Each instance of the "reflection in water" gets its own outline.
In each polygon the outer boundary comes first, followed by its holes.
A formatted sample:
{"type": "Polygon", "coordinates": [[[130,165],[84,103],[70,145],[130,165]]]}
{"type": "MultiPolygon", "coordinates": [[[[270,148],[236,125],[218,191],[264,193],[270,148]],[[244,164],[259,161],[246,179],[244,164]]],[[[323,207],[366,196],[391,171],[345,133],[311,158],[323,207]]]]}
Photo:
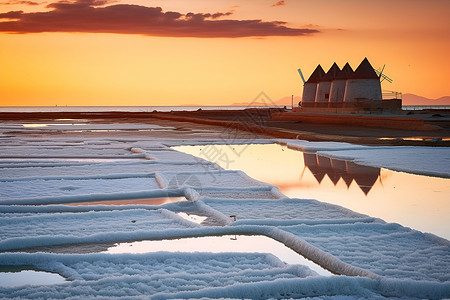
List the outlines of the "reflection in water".
{"type": "MultiPolygon", "coordinates": [[[[329,178],[336,187],[341,177],[349,189],[352,182],[355,181],[361,190],[367,195],[380,176],[380,168],[376,168],[367,166],[362,166],[349,161],[344,161],[325,157],[309,153],[303,153],[304,163],[305,168],[309,169],[319,184],[320,184],[326,175],[329,178]]],[[[305,174],[303,170],[302,175],[305,174]]]]}
{"type": "Polygon", "coordinates": [[[0,287],[16,287],[26,285],[48,285],[64,283],[66,281],[61,275],[53,273],[42,271],[28,270],[24,269],[24,270],[5,272],[0,272],[0,287]]]}
{"type": "Polygon", "coordinates": [[[287,247],[281,243],[268,237],[255,235],[251,236],[239,235],[231,236],[212,236],[176,239],[170,240],[150,240],[127,243],[120,243],[109,249],[105,252],[114,254],[125,253],[146,253],[163,251],[180,252],[194,252],[231,253],[270,253],[276,256],[281,260],[289,264],[298,264],[305,265],[319,274],[323,276],[332,276],[330,272],[287,247]]]}
{"type": "MultiPolygon", "coordinates": [[[[213,145],[217,150],[229,159],[226,163],[219,160],[213,161],[225,169],[241,170],[251,177],[277,186],[282,193],[290,198],[313,199],[342,206],[357,212],[380,218],[388,222],[395,222],[421,231],[433,233],[450,240],[450,198],[450,179],[417,175],[358,165],[353,162],[333,159],[309,153],[305,153],[276,144],[245,145],[213,145]]],[[[180,146],[173,149],[197,156],[204,159],[208,159],[202,152],[208,145],[200,146],[180,146]]]]}

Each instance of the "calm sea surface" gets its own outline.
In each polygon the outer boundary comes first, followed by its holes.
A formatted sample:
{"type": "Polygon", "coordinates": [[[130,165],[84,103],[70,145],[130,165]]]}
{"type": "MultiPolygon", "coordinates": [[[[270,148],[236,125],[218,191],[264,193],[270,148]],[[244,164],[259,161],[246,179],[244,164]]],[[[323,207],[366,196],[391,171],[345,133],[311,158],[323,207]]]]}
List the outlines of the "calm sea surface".
{"type": "MultiPolygon", "coordinates": [[[[110,111],[119,112],[151,112],[155,110],[158,111],[165,112],[174,110],[178,111],[182,110],[187,111],[194,111],[199,109],[208,110],[236,110],[248,108],[248,106],[33,106],[1,107],[0,105],[0,112],[112,112],[110,111]]],[[[450,109],[450,106],[440,106],[403,106],[404,110],[441,109],[450,109]]]]}
{"type": "Polygon", "coordinates": [[[112,112],[151,112],[155,110],[163,112],[166,112],[174,110],[181,111],[179,110],[190,111],[194,111],[199,109],[208,110],[235,110],[248,108],[245,106],[19,106],[17,107],[0,107],[0,112],[112,112]]]}

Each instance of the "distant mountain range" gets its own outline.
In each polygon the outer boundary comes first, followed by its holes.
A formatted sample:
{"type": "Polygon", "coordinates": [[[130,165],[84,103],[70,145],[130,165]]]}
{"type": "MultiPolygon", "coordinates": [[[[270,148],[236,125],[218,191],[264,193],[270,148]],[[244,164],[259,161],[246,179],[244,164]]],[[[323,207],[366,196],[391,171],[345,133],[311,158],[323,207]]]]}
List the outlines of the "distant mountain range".
{"type": "Polygon", "coordinates": [[[437,99],[431,99],[416,95],[412,94],[403,94],[402,101],[403,99],[402,104],[405,105],[450,105],[450,96],[447,96],[441,97],[437,99]]]}
{"type": "MultiPolygon", "coordinates": [[[[424,97],[412,94],[406,93],[408,94],[403,94],[402,99],[402,104],[405,105],[450,105],[450,96],[446,96],[436,99],[431,99],[424,97]]],[[[291,97],[284,97],[276,101],[273,101],[273,104],[258,102],[251,102],[253,103],[246,102],[234,103],[230,105],[232,106],[271,106],[275,105],[280,106],[291,106],[291,97]]],[[[299,101],[301,100],[301,97],[294,97],[294,106],[297,106],[299,101]]]]}

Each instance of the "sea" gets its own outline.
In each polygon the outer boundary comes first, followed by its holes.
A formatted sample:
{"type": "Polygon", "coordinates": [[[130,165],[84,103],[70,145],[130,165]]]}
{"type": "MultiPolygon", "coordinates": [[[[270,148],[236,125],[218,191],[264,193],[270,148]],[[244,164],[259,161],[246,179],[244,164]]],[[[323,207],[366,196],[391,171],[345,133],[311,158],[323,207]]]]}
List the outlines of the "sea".
{"type": "MultiPolygon", "coordinates": [[[[249,108],[248,106],[4,106],[0,108],[0,112],[150,112],[157,111],[161,112],[180,111],[195,111],[200,109],[205,110],[239,110],[249,108]]],[[[258,108],[258,106],[252,106],[252,108],[258,108]]]]}
{"type": "MultiPolygon", "coordinates": [[[[203,110],[240,110],[248,108],[267,108],[267,106],[0,106],[0,113],[3,112],[150,112],[157,111],[161,112],[180,111],[195,111],[200,109],[203,110]]],[[[405,110],[442,109],[446,109],[450,110],[450,105],[423,106],[423,105],[408,105],[401,108],[405,110]]],[[[290,106],[286,107],[290,109],[290,106]]]]}

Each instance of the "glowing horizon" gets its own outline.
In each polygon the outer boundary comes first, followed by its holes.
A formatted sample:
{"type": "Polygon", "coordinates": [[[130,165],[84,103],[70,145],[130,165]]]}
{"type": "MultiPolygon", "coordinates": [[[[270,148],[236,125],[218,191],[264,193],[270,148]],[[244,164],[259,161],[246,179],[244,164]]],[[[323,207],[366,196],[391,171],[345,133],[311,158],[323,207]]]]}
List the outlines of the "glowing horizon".
{"type": "Polygon", "coordinates": [[[160,105],[173,106],[190,104],[207,105],[228,105],[238,102],[251,102],[262,90],[275,101],[292,95],[301,96],[302,82],[296,70],[301,67],[307,77],[319,63],[327,70],[335,61],[341,68],[348,61],[354,69],[366,56],[375,68],[386,65],[385,73],[395,81],[391,84],[383,82],[383,89],[415,94],[433,99],[450,95],[448,83],[450,76],[450,24],[446,21],[450,3],[442,0],[422,1],[383,0],[376,3],[351,0],[336,2],[330,0],[312,1],[236,0],[232,1],[214,0],[206,1],[156,0],[149,3],[141,1],[76,0],[72,1],[30,1],[9,0],[0,2],[0,106],[155,106],[160,105]]]}

